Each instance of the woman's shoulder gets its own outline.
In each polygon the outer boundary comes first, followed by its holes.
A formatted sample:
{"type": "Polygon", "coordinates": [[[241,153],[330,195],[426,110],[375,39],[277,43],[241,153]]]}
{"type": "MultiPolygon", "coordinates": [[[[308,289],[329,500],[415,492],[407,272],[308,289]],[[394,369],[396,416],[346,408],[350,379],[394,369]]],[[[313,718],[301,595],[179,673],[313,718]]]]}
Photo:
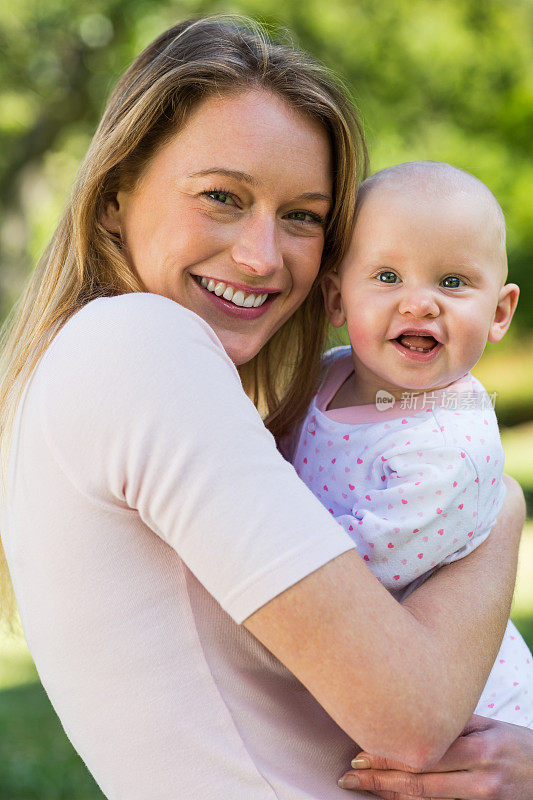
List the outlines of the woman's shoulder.
{"type": "Polygon", "coordinates": [[[210,326],[198,315],[169,298],[153,293],[132,292],[115,296],[96,298],[85,305],[70,318],[61,329],[56,338],[72,338],[100,332],[111,333],[127,338],[146,337],[178,330],[185,340],[193,339],[199,335],[207,336],[216,346],[222,347],[218,338],[210,326]]]}
{"type": "Polygon", "coordinates": [[[89,370],[93,369],[114,371],[131,367],[132,362],[143,363],[145,369],[151,364],[164,362],[173,359],[187,364],[209,351],[226,362],[230,369],[235,369],[215,333],[207,323],[197,315],[169,298],[149,293],[129,293],[116,296],[98,298],[91,301],[70,317],[55,336],[44,355],[41,367],[45,371],[50,371],[54,364],[57,370],[67,369],[70,373],[75,362],[89,370]]]}
{"type": "Polygon", "coordinates": [[[215,375],[218,382],[227,384],[240,383],[236,368],[227,355],[214,331],[197,315],[168,298],[149,293],[131,293],[118,296],[93,299],[66,322],[48,347],[36,371],[41,397],[50,405],[60,397],[64,406],[70,401],[73,408],[79,404],[86,406],[95,397],[99,403],[104,395],[113,393],[116,402],[123,397],[125,407],[131,403],[131,397],[148,394],[172,380],[181,386],[180,396],[198,390],[215,375]]]}

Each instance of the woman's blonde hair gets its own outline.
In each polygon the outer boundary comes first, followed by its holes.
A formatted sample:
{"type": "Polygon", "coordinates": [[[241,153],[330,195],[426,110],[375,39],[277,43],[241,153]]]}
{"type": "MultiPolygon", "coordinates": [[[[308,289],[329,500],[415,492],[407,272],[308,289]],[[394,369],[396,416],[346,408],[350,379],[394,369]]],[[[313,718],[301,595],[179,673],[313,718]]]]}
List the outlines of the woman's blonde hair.
{"type": "MultiPolygon", "coordinates": [[[[249,19],[224,15],[190,20],[176,25],[161,35],[140,54],[117,83],[76,178],[71,198],[43,255],[3,327],[0,345],[0,446],[4,481],[16,408],[29,377],[58,330],[74,313],[94,298],[146,290],[124,257],[119,238],[101,223],[103,206],[121,189],[132,189],[155,151],[180,129],[194,105],[214,93],[233,93],[254,87],[268,89],[323,126],[330,140],[333,157],[334,200],[327,227],[320,273],[306,301],[251,361],[239,369],[245,389],[265,413],[265,422],[277,438],[302,416],[316,386],[326,327],[319,280],[326,270],[335,266],[347,247],[353,217],[356,186],[366,168],[366,151],[359,121],[345,91],[327,69],[291,44],[272,43],[261,26],[249,19]]],[[[0,546],[0,581],[4,584],[0,603],[8,617],[13,598],[5,557],[0,546]]]]}

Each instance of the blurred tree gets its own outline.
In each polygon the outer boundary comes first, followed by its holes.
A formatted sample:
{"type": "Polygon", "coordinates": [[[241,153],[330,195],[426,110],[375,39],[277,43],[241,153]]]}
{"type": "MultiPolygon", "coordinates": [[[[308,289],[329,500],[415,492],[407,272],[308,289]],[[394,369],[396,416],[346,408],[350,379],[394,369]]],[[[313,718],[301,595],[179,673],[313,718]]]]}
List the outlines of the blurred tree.
{"type": "Polygon", "coordinates": [[[517,323],[523,328],[533,326],[533,272],[528,268],[533,251],[533,193],[533,162],[531,148],[533,121],[533,4],[528,0],[327,0],[309,0],[304,4],[291,0],[281,5],[275,0],[236,0],[232,3],[200,0],[94,0],[89,13],[82,0],[23,0],[0,8],[0,311],[5,312],[51,233],[73,176],[115,80],[135,55],[162,30],[182,18],[209,13],[235,12],[253,16],[267,23],[276,35],[287,28],[301,46],[314,53],[343,77],[362,109],[374,169],[405,160],[423,158],[449,161],[476,174],[495,192],[507,216],[511,275],[523,288],[517,323]]]}

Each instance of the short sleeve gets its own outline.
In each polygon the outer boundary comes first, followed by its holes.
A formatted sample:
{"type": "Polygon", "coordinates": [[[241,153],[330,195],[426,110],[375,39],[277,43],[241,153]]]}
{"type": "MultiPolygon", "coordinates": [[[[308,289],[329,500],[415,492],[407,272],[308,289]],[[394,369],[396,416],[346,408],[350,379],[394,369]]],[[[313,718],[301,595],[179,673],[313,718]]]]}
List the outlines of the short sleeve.
{"type": "Polygon", "coordinates": [[[353,543],[298,478],[292,466],[284,461],[250,400],[245,396],[236,370],[213,331],[199,317],[170,300],[156,295],[138,293],[94,300],[67,322],[50,346],[38,368],[41,421],[50,450],[76,490],[98,504],[138,513],[147,527],[174,548],[192,572],[236,622],[241,622],[267,601],[341,553],[353,547],[353,543]]]}

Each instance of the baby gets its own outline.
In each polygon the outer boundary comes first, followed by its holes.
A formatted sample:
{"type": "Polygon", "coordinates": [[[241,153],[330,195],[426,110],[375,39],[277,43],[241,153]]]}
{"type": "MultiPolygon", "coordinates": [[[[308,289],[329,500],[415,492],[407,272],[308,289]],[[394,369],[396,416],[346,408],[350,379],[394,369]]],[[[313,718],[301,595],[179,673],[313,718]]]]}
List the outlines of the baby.
{"type": "MultiPolygon", "coordinates": [[[[351,347],[334,348],[326,357],[323,381],[300,430],[292,459],[300,476],[356,542],[358,551],[375,575],[400,600],[439,567],[465,556],[488,536],[505,497],[502,476],[504,457],[492,402],[480,383],[469,374],[488,342],[498,342],[508,330],[518,300],[519,288],[506,282],[505,223],[501,209],[489,189],[472,175],[440,162],[411,162],[380,171],[362,184],[359,192],[354,233],[350,248],[338,272],[325,276],[323,289],[327,313],[333,326],[347,325],[351,347]]],[[[475,713],[533,727],[533,667],[531,653],[513,624],[509,621],[503,644],[475,713]]]]}

